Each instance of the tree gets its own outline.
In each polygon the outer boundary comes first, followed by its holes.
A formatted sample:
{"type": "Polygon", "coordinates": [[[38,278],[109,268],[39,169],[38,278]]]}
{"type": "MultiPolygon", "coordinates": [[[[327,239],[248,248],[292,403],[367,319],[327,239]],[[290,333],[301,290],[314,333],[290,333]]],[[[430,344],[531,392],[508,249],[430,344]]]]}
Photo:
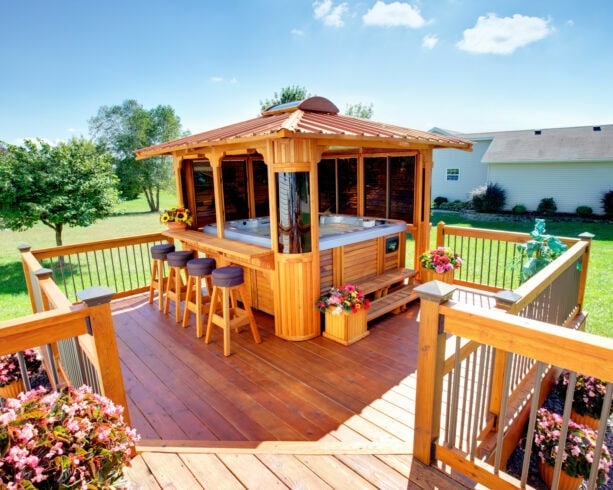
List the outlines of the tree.
{"type": "Polygon", "coordinates": [[[348,105],[346,110],[345,115],[357,117],[367,119],[371,119],[374,112],[372,103],[368,105],[360,103],[348,105]]]}
{"type": "Polygon", "coordinates": [[[260,101],[261,110],[263,111],[268,108],[276,105],[303,100],[312,96],[308,94],[305,87],[301,87],[297,85],[282,88],[280,93],[275,92],[272,99],[265,99],[264,101],[260,101]]]}
{"type": "Polygon", "coordinates": [[[62,232],[65,226],[88,226],[112,213],[117,202],[116,178],[113,172],[110,155],[101,152],[91,141],[79,138],[53,146],[40,140],[36,141],[26,140],[22,146],[12,145],[5,145],[6,151],[0,153],[0,217],[5,227],[15,231],[24,231],[40,221],[55,231],[56,245],[62,245],[62,232]]]}
{"type": "Polygon", "coordinates": [[[149,110],[144,109],[136,100],[126,100],[120,105],[100,107],[96,116],[89,120],[90,133],[97,143],[113,155],[113,164],[120,183],[119,188],[122,197],[126,199],[135,199],[143,191],[151,211],[159,211],[159,195],[162,188],[169,186],[172,180],[172,160],[168,157],[154,157],[137,162],[133,150],[161,143],[182,136],[180,120],[171,107],[160,105],[149,110]]]}

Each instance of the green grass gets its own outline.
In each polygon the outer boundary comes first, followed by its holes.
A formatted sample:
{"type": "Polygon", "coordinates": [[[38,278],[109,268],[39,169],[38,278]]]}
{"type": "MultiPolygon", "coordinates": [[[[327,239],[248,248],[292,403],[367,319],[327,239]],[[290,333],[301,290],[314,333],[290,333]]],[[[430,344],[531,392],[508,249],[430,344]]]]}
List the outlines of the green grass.
{"type": "MultiPolygon", "coordinates": [[[[559,222],[547,221],[547,232],[559,236],[575,237],[585,231],[595,234],[590,260],[584,309],[590,313],[587,325],[587,331],[600,335],[613,337],[613,327],[610,320],[613,316],[613,308],[610,301],[611,289],[608,279],[613,276],[613,229],[613,224],[596,223],[559,222]]],[[[0,231],[0,320],[14,318],[31,313],[22,267],[17,246],[23,243],[31,245],[33,249],[54,246],[54,231],[40,224],[25,232],[0,231]]],[[[142,198],[137,200],[122,203],[119,214],[86,228],[69,228],[65,230],[63,238],[65,244],[71,244],[162,231],[165,227],[159,223],[159,214],[148,212],[146,201],[142,198]]],[[[432,218],[433,225],[441,221],[451,225],[528,232],[533,228],[533,222],[490,222],[470,221],[455,213],[434,212],[432,218]]],[[[163,193],[161,203],[162,208],[171,207],[175,202],[174,194],[163,193]]],[[[414,241],[407,240],[407,256],[411,261],[414,248],[414,241]]],[[[436,230],[434,225],[430,241],[434,246],[436,230]]]]}
{"type": "MultiPolygon", "coordinates": [[[[613,256],[613,224],[603,223],[564,222],[551,220],[546,220],[547,233],[557,236],[576,237],[585,231],[595,235],[589,261],[588,276],[583,309],[589,313],[586,331],[602,336],[613,337],[613,326],[611,322],[613,315],[613,306],[610,299],[611,293],[610,279],[613,275],[613,264],[611,260],[613,256]]],[[[457,213],[434,212],[431,221],[433,225],[433,232],[430,238],[435,239],[435,226],[440,220],[449,225],[484,228],[530,233],[535,225],[532,221],[515,221],[495,222],[475,221],[469,220],[457,213]]]]}
{"type": "MultiPolygon", "coordinates": [[[[41,224],[37,224],[33,228],[23,232],[15,232],[0,229],[0,320],[15,318],[32,313],[28,296],[19,253],[17,247],[21,244],[28,244],[34,249],[50,247],[55,246],[55,235],[52,229],[41,224]]],[[[117,208],[117,214],[86,228],[78,227],[66,228],[63,233],[63,243],[66,245],[112,238],[151,233],[166,229],[159,221],[159,214],[148,211],[148,206],[144,198],[124,202],[117,208]]],[[[160,205],[161,209],[174,205],[177,201],[172,193],[162,193],[160,205]]]]}

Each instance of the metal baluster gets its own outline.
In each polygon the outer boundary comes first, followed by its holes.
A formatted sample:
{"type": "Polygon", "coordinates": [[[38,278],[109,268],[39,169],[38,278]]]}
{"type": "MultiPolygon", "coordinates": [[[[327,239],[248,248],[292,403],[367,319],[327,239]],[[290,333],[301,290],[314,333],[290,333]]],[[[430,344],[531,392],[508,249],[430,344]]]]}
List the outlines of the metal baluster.
{"type": "Polygon", "coordinates": [[[527,431],[524,457],[523,461],[521,477],[521,488],[525,488],[528,476],[532,449],[534,438],[534,430],[536,422],[536,416],[539,406],[539,396],[542,380],[544,365],[542,362],[538,362],[536,372],[536,381],[532,397],[531,408],[528,427],[527,431]]]}
{"type": "Polygon", "coordinates": [[[596,486],[596,482],[599,466],[605,435],[607,431],[607,426],[613,392],[613,383],[609,382],[607,385],[600,417],[600,423],[598,429],[598,434],[592,467],[591,468],[590,475],[588,481],[588,489],[594,489],[596,486]]]}
{"type": "Polygon", "coordinates": [[[562,424],[559,437],[559,450],[555,460],[554,473],[552,484],[552,488],[557,488],[558,486],[560,473],[562,469],[564,450],[566,446],[566,441],[568,430],[568,422],[569,422],[577,376],[577,372],[570,372],[565,401],[562,424]]]}
{"type": "Polygon", "coordinates": [[[28,375],[27,367],[24,355],[22,351],[17,353],[18,361],[23,382],[24,386],[26,392],[31,390],[31,386],[28,375]]]}

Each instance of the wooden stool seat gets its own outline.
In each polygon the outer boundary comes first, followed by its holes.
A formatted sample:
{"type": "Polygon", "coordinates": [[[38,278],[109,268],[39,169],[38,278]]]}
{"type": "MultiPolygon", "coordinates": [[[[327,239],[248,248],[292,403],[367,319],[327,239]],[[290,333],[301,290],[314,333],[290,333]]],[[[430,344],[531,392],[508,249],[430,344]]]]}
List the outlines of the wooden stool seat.
{"type": "Polygon", "coordinates": [[[175,305],[175,317],[177,323],[181,322],[181,315],[180,306],[182,301],[185,297],[186,289],[186,270],[187,262],[193,258],[193,251],[176,251],[167,254],[167,261],[169,268],[169,272],[167,281],[166,294],[163,313],[167,315],[169,311],[170,301],[174,301],[175,305]]]}
{"type": "Polygon", "coordinates": [[[187,328],[189,321],[189,313],[192,312],[196,314],[196,335],[198,339],[203,336],[203,315],[209,313],[212,292],[213,288],[212,281],[212,273],[216,268],[216,264],[215,259],[209,258],[197,258],[187,261],[187,281],[185,301],[183,321],[182,326],[187,328]],[[203,293],[203,281],[206,288],[206,294],[203,293]]]}
{"type": "Polygon", "coordinates": [[[152,267],[148,303],[153,304],[154,291],[158,290],[158,306],[160,312],[163,308],[163,298],[167,280],[165,273],[164,263],[167,259],[167,254],[175,251],[175,246],[171,244],[159,244],[151,247],[152,267]]]}
{"type": "Polygon", "coordinates": [[[232,327],[237,330],[242,326],[249,324],[255,343],[262,343],[257,327],[254,316],[249,303],[244,283],[244,272],[241,267],[233,266],[228,266],[212,270],[213,290],[209,310],[205,343],[210,343],[213,325],[217,325],[223,329],[224,343],[224,355],[229,356],[231,352],[230,343],[230,335],[232,327]],[[238,303],[239,296],[244,307],[239,308],[238,303]]]}

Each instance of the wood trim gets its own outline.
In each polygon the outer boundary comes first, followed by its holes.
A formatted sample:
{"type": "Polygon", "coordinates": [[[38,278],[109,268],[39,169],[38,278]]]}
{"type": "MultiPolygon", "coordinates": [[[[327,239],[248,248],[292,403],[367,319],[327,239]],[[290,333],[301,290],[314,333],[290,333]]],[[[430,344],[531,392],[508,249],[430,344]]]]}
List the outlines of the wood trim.
{"type": "MultiPolygon", "coordinates": [[[[444,235],[448,235],[504,241],[524,243],[531,239],[529,233],[503,231],[472,227],[471,228],[448,225],[444,225],[444,235]]],[[[570,247],[582,240],[566,237],[557,237],[565,244],[570,247]]]]}

